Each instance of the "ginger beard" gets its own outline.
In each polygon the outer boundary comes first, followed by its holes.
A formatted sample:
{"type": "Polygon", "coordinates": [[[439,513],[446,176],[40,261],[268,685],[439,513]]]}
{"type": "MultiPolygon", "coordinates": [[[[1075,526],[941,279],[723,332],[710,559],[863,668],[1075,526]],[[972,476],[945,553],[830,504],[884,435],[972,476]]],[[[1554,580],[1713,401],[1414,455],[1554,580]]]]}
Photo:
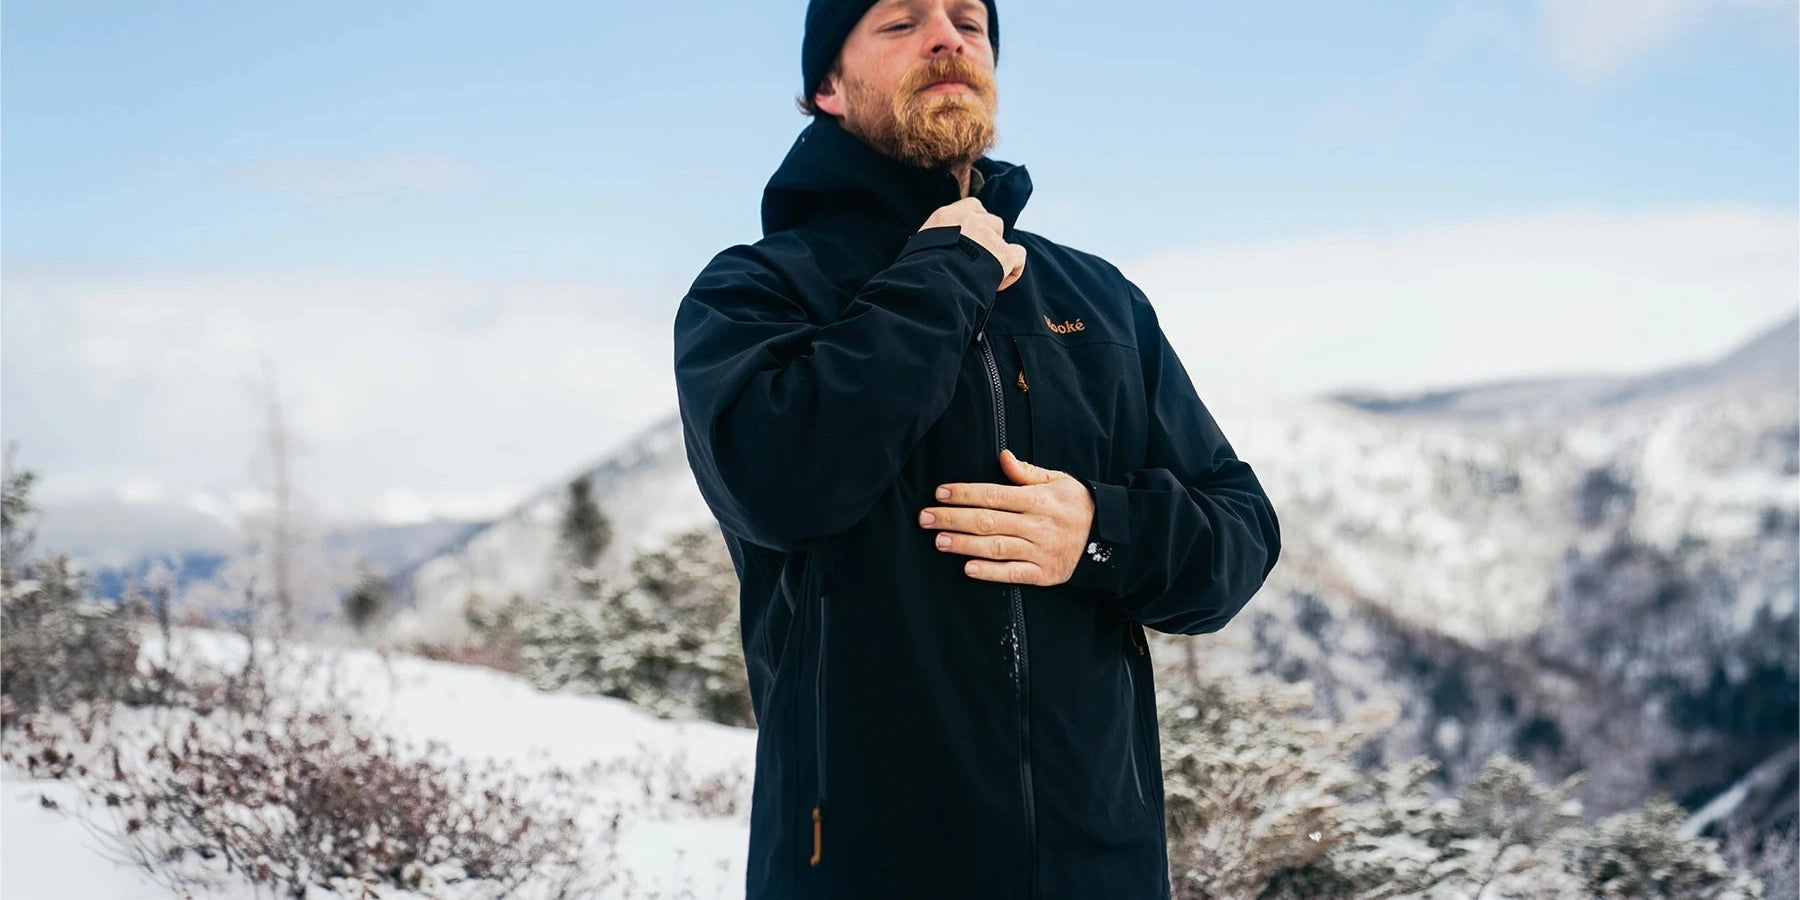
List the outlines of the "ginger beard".
{"type": "Polygon", "coordinates": [[[956,57],[940,57],[904,75],[891,96],[883,97],[868,83],[846,72],[841,80],[845,95],[844,127],[887,155],[922,168],[941,168],[975,161],[994,145],[996,94],[994,79],[976,66],[956,57]],[[930,83],[948,77],[964,82],[971,90],[922,92],[930,83]]]}

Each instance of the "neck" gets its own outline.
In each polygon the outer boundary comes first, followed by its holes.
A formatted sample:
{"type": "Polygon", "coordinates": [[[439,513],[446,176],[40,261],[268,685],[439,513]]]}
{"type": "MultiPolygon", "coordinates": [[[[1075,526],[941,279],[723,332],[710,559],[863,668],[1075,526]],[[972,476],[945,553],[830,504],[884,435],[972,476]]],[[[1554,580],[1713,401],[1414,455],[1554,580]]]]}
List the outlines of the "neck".
{"type": "Polygon", "coordinates": [[[965,198],[969,196],[970,174],[972,163],[963,163],[952,167],[953,172],[957,177],[959,185],[959,198],[965,198]]]}

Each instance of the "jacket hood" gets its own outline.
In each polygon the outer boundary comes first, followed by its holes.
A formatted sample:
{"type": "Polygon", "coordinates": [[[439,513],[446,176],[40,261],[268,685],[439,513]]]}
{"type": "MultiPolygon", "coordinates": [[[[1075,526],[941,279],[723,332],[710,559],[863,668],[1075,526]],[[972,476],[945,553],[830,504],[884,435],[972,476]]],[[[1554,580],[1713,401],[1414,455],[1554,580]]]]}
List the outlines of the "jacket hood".
{"type": "MultiPolygon", "coordinates": [[[[764,236],[795,227],[822,210],[849,206],[861,208],[914,231],[938,208],[959,199],[959,185],[949,169],[923,169],[882,154],[845,129],[831,116],[820,116],[804,128],[765,187],[760,211],[764,236]]],[[[1001,218],[1010,232],[1032,191],[1031,180],[1025,167],[983,156],[975,162],[971,191],[991,213],[1001,218]]]]}

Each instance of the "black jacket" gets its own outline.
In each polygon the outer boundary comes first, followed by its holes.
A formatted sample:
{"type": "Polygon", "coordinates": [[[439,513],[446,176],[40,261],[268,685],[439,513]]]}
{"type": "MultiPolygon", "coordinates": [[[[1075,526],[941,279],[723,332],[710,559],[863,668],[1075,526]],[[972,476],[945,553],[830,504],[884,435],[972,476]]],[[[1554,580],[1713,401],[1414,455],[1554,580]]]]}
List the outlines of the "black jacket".
{"type": "Polygon", "coordinates": [[[1003,293],[999,260],[954,226],[919,230],[931,211],[960,197],[954,176],[894,161],[823,116],[804,128],[762,195],[762,240],[721,250],[694,280],[674,319],[674,364],[689,463],[727,541],[740,580],[743,641],[758,733],[746,882],[751,900],[1163,898],[1169,893],[1157,717],[1144,627],[1194,635],[1221,629],[1261,586],[1280,552],[1277,516],[1250,466],[1239,459],[1197,394],[1144,295],[1109,262],[1013,227],[1032,190],[1025,167],[983,157],[976,196],[1028,253],[1023,276],[1003,293]],[[996,584],[964,574],[965,556],[938,550],[917,517],[942,482],[1006,482],[997,455],[1004,445],[1024,460],[1083,478],[1097,502],[1092,538],[1070,581],[1053,587],[996,584]]]}

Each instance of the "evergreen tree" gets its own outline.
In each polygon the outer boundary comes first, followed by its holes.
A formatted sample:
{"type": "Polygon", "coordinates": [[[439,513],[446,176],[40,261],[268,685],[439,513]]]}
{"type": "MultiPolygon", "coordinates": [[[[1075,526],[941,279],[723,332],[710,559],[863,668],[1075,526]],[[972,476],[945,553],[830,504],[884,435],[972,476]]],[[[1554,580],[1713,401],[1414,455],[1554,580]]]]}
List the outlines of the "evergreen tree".
{"type": "Polygon", "coordinates": [[[358,562],[358,580],[343,600],[343,609],[346,617],[359,633],[366,632],[371,625],[386,615],[389,604],[389,591],[386,579],[372,569],[364,562],[358,562]]]}
{"type": "Polygon", "coordinates": [[[612,533],[610,523],[600,510],[592,495],[592,484],[589,476],[583,475],[571,481],[561,532],[565,551],[574,565],[591,568],[611,541],[612,533]]]}
{"type": "Polygon", "coordinates": [[[18,468],[14,462],[17,446],[15,442],[8,445],[0,475],[0,586],[9,587],[17,583],[34,535],[33,531],[24,526],[35,509],[28,497],[37,476],[34,470],[18,468]]]}

